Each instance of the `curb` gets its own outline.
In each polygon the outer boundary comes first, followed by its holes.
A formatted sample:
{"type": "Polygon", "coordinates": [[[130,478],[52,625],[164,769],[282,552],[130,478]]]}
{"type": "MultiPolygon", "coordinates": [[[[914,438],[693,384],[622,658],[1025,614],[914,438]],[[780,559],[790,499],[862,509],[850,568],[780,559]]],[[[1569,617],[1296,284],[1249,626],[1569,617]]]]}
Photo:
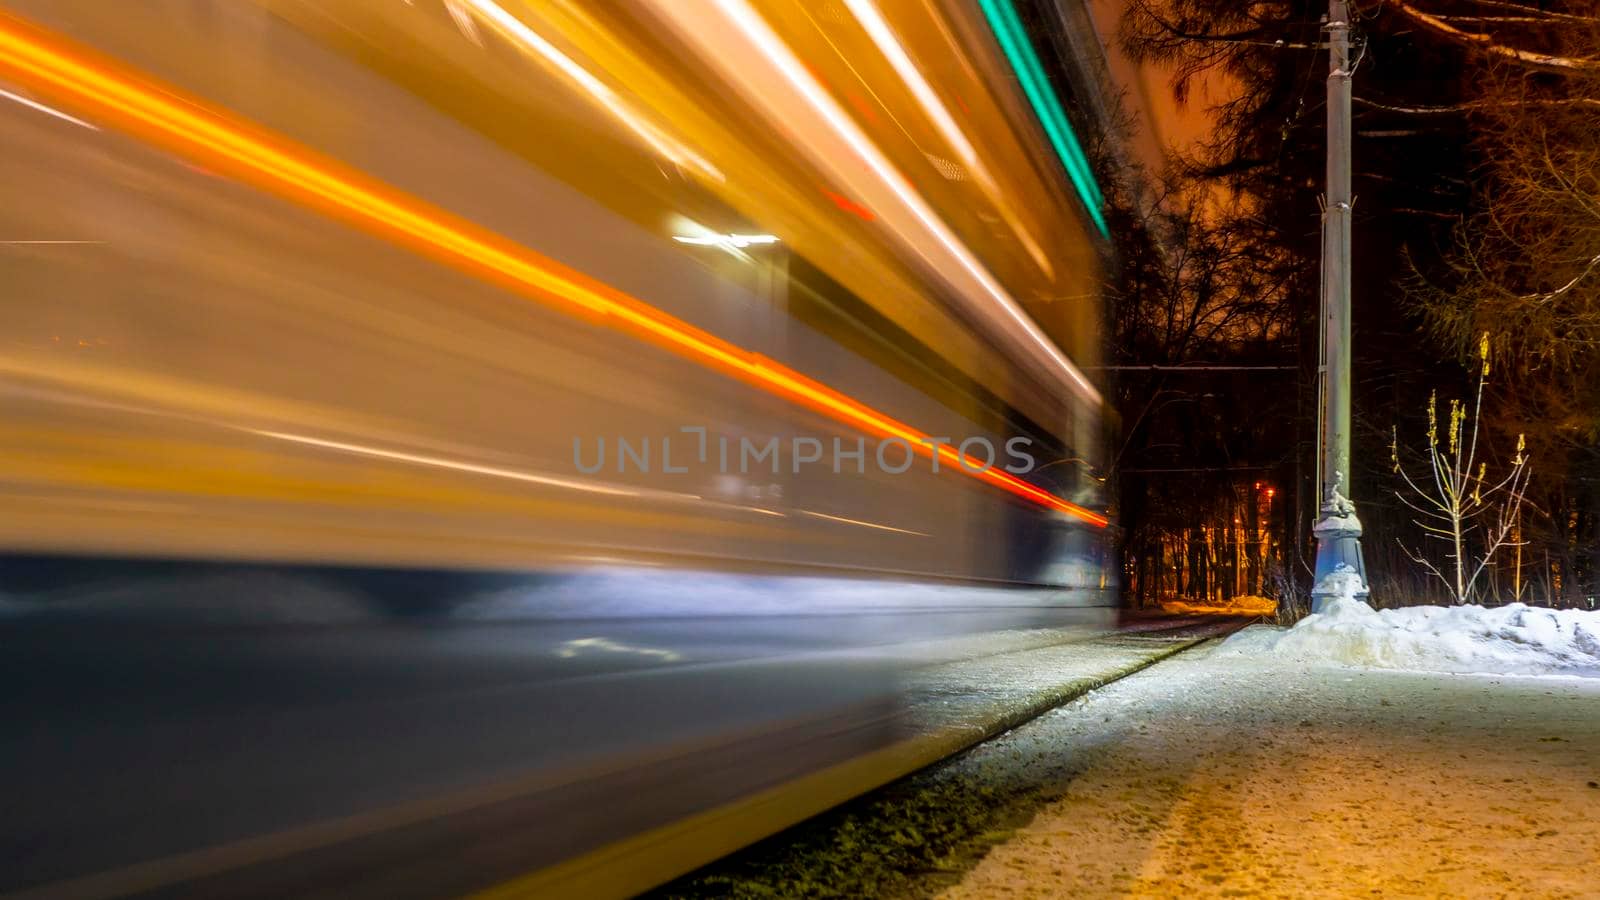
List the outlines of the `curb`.
{"type": "Polygon", "coordinates": [[[1206,634],[1162,645],[1135,660],[1089,677],[1080,677],[985,710],[981,728],[953,727],[908,739],[724,805],[610,844],[565,862],[506,881],[470,896],[475,900],[519,900],[523,898],[621,898],[634,896],[692,871],[852,799],[907,776],[1015,728],[1059,706],[1219,636],[1206,634]]]}

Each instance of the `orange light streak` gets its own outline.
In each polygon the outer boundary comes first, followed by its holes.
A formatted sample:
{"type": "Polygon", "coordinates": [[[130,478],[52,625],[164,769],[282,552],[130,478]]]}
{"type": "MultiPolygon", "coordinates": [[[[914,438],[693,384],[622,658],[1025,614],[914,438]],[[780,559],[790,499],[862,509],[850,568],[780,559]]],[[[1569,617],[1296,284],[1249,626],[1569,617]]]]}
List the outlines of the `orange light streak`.
{"type": "Polygon", "coordinates": [[[976,470],[961,465],[962,455],[950,446],[921,443],[929,436],[792,369],[737,346],[460,217],[397,190],[347,166],[188,97],[181,92],[10,15],[0,13],[0,70],[6,77],[143,140],[283,198],[305,205],[380,237],[578,317],[623,332],[879,438],[900,438],[926,459],[938,457],[956,470],[1022,498],[1103,528],[1108,518],[1050,493],[998,468],[976,470]]]}

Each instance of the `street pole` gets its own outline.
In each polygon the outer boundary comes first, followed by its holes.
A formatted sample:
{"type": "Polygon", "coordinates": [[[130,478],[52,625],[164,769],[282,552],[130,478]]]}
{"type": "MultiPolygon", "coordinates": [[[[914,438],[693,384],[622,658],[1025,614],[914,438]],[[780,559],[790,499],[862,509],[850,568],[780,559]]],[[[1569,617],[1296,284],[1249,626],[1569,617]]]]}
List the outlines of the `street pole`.
{"type": "Polygon", "coordinates": [[[1313,528],[1317,545],[1312,611],[1320,611],[1326,603],[1354,587],[1354,595],[1364,599],[1368,593],[1360,542],[1361,526],[1349,496],[1350,486],[1351,400],[1351,302],[1350,298],[1351,236],[1351,78],[1349,55],[1349,20],[1346,0],[1330,0],[1327,27],[1331,63],[1327,83],[1327,150],[1326,195],[1323,226],[1322,345],[1322,427],[1319,478],[1322,493],[1318,520],[1313,528]]]}

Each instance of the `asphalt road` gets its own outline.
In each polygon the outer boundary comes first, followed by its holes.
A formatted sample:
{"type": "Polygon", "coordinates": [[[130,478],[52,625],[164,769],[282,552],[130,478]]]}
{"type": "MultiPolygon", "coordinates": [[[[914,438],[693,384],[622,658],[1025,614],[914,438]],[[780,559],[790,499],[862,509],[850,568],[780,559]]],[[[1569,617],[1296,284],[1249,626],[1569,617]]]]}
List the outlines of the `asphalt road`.
{"type": "MultiPolygon", "coordinates": [[[[7,727],[0,737],[0,792],[6,799],[0,830],[0,891],[43,886],[104,872],[112,877],[73,886],[75,895],[112,895],[140,885],[215,896],[217,885],[194,887],[196,877],[257,866],[257,875],[226,889],[282,893],[286,878],[343,896],[357,883],[379,895],[435,896],[475,885],[478,878],[537,867],[892,743],[911,729],[901,701],[908,678],[929,664],[1087,637],[1113,628],[1108,610],[1041,605],[1040,595],[970,591],[912,588],[939,603],[920,607],[884,589],[870,606],[819,611],[803,600],[789,612],[545,618],[470,620],[443,615],[379,616],[330,624],[215,613],[240,606],[227,581],[203,580],[144,598],[163,615],[134,615],[126,593],[111,601],[42,604],[0,621],[0,701],[7,727]],[[402,885],[381,885],[397,832],[422,828],[451,845],[433,880],[414,876],[402,885]],[[463,870],[469,849],[489,854],[463,870]]],[[[750,580],[750,593],[780,591],[791,582],[750,580]]]]}

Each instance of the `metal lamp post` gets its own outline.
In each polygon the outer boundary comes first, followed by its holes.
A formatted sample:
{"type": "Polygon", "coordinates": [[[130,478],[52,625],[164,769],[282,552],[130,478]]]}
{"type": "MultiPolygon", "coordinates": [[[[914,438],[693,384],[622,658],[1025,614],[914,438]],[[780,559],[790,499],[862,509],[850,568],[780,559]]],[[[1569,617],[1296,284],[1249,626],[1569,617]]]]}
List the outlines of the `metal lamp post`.
{"type": "Polygon", "coordinates": [[[1317,544],[1312,612],[1320,611],[1329,600],[1342,595],[1351,576],[1360,580],[1354,596],[1365,598],[1368,593],[1365,568],[1360,545],[1361,526],[1349,496],[1351,425],[1350,380],[1351,364],[1351,76],[1349,54],[1349,20],[1346,0],[1330,0],[1328,24],[1330,68],[1327,84],[1327,164],[1323,238],[1322,347],[1322,424],[1319,481],[1321,488],[1319,517],[1313,529],[1317,544]]]}

